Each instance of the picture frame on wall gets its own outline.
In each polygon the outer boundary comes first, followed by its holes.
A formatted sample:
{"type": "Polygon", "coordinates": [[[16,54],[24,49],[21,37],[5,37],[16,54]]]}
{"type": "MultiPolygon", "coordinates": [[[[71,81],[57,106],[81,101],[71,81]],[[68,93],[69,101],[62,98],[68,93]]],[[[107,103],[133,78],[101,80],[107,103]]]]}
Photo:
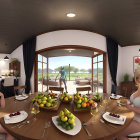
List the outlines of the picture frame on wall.
{"type": "Polygon", "coordinates": [[[135,72],[135,69],[140,68],[140,56],[134,56],[133,59],[133,72],[135,72]]]}

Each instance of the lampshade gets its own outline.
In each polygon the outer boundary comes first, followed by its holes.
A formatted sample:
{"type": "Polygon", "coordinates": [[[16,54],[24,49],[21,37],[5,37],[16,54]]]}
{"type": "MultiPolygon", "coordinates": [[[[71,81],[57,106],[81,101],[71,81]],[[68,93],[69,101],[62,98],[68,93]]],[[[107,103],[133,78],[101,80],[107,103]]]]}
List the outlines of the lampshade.
{"type": "Polygon", "coordinates": [[[4,56],[4,60],[8,60],[10,59],[6,56],[5,58],[4,56]]]}

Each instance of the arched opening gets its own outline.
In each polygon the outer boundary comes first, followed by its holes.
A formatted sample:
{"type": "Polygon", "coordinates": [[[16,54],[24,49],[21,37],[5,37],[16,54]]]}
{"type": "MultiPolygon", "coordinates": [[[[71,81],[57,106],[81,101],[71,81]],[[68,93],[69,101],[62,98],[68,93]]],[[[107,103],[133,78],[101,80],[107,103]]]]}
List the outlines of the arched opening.
{"type": "Polygon", "coordinates": [[[63,45],[61,46],[56,46],[43,49],[36,52],[35,59],[35,70],[34,79],[35,79],[34,83],[35,91],[43,92],[48,91],[50,85],[51,86],[60,86],[60,82],[58,78],[57,80],[56,78],[59,72],[60,67],[63,66],[66,72],[67,78],[67,85],[68,91],[71,95],[74,92],[76,92],[76,87],[81,86],[91,86],[92,92],[101,92],[106,93],[107,86],[106,63],[106,52],[103,51],[98,49],[86,46],[72,45],[63,45]]]}

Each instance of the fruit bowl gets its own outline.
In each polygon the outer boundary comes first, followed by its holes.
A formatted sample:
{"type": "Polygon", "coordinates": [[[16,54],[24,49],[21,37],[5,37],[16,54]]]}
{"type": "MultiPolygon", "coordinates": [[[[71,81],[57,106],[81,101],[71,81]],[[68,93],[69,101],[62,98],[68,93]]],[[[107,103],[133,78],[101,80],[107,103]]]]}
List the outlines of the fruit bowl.
{"type": "Polygon", "coordinates": [[[72,97],[66,93],[62,93],[64,94],[61,94],[59,100],[64,103],[70,103],[72,101],[72,97]]]}
{"type": "Polygon", "coordinates": [[[33,100],[32,100],[34,105],[38,105],[40,108],[41,109],[53,110],[57,110],[60,104],[59,100],[54,98],[55,97],[51,97],[49,94],[37,94],[39,95],[35,96],[33,100]]]}
{"type": "Polygon", "coordinates": [[[75,93],[77,94],[74,94],[74,111],[79,111],[77,112],[82,111],[90,111],[91,106],[92,107],[96,107],[97,105],[98,104],[94,102],[91,98],[84,95],[82,96],[83,95],[79,95],[79,93],[75,93]]]}

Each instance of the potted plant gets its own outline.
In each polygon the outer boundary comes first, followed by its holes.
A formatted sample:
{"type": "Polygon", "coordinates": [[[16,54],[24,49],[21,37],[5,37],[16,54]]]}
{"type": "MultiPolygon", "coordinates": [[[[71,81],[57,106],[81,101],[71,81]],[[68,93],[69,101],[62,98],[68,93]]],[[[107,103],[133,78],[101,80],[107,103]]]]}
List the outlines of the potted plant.
{"type": "Polygon", "coordinates": [[[129,74],[126,73],[124,76],[124,82],[129,82],[129,74]]]}

